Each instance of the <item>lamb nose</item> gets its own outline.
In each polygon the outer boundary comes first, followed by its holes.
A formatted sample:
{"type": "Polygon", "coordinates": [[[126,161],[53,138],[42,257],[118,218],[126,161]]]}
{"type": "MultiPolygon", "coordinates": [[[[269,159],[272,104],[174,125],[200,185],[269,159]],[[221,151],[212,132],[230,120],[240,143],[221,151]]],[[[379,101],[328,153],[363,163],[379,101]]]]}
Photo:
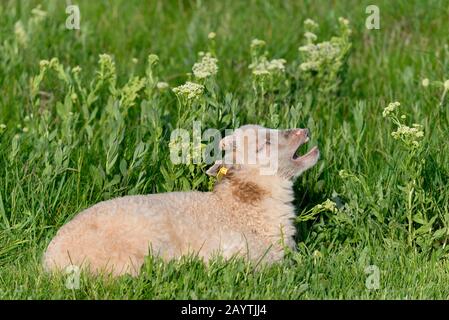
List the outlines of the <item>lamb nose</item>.
{"type": "Polygon", "coordinates": [[[294,134],[298,136],[304,135],[305,137],[309,137],[309,129],[297,129],[293,131],[294,134]]]}
{"type": "Polygon", "coordinates": [[[302,129],[305,131],[305,135],[306,137],[310,137],[310,131],[307,127],[306,129],[302,129]]]}

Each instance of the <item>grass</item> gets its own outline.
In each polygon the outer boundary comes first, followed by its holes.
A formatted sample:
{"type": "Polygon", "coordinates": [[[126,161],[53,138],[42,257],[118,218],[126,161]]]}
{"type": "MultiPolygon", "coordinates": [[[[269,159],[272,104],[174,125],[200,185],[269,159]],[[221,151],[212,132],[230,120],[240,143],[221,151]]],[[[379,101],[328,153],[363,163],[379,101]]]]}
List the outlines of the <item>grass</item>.
{"type": "Polygon", "coordinates": [[[81,31],[67,30],[64,1],[40,1],[47,16],[40,21],[32,11],[40,2],[15,0],[0,3],[0,125],[0,170],[0,298],[5,299],[308,299],[448,299],[449,270],[447,241],[449,233],[449,148],[448,139],[449,105],[442,86],[449,73],[449,50],[446,43],[449,11],[445,1],[379,1],[381,30],[365,29],[367,1],[278,1],[232,1],[232,5],[219,2],[185,1],[80,1],[81,31]],[[196,189],[209,190],[215,181],[205,177],[205,165],[173,165],[169,160],[170,133],[179,126],[191,130],[194,120],[200,120],[204,128],[228,129],[250,122],[273,127],[310,127],[323,156],[318,165],[295,182],[295,203],[299,217],[314,211],[311,220],[298,222],[298,250],[277,265],[257,268],[241,260],[212,262],[208,267],[193,258],[167,263],[149,257],[139,278],[94,278],[82,274],[79,289],[67,289],[67,275],[50,276],[44,273],[40,264],[42,253],[55,232],[79,211],[99,201],[122,195],[196,189]],[[350,52],[333,63],[324,65],[317,73],[300,72],[299,46],[304,44],[304,19],[311,18],[319,23],[319,42],[342,34],[337,20],[341,15],[351,20],[350,52]],[[182,101],[170,90],[161,91],[155,86],[158,81],[168,82],[171,89],[186,82],[200,51],[212,51],[220,61],[218,75],[205,81],[205,93],[196,102],[182,101]],[[265,82],[252,76],[248,65],[265,54],[249,50],[253,38],[264,39],[268,58],[286,58],[286,72],[265,82]],[[391,136],[400,126],[422,124],[423,138],[404,135],[397,139],[391,136]],[[379,286],[370,291],[368,283],[373,275],[368,266],[379,268],[379,286]],[[382,111],[392,101],[401,101],[397,113],[383,118],[382,111]],[[328,198],[337,203],[338,210],[316,209],[328,198]],[[159,61],[149,66],[148,54],[157,54],[159,61]],[[59,58],[40,68],[40,60],[59,58]],[[430,86],[422,87],[421,80],[430,78],[430,86]],[[80,65],[79,79],[71,69],[80,65]],[[207,40],[210,31],[216,32],[215,40],[207,40]],[[26,36],[21,38],[19,20],[26,36]]]}

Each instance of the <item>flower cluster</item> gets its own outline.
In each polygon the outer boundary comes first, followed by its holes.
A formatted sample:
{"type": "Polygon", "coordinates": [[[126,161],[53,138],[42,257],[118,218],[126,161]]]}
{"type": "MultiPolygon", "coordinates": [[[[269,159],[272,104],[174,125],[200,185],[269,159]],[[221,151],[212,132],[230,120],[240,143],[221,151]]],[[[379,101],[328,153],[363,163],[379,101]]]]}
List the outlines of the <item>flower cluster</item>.
{"type": "Polygon", "coordinates": [[[219,60],[214,57],[209,52],[205,54],[200,52],[201,60],[193,65],[192,70],[192,71],[194,75],[197,79],[204,79],[214,75],[218,72],[218,67],[217,63],[218,61],[219,60]]]}
{"type": "Polygon", "coordinates": [[[161,91],[169,88],[169,84],[166,82],[157,82],[156,87],[158,90],[162,90],[161,91]]]}
{"type": "MultiPolygon", "coordinates": [[[[419,124],[414,124],[410,127],[402,123],[399,119],[397,115],[397,111],[400,105],[400,102],[392,102],[382,111],[383,117],[389,117],[397,127],[396,131],[392,132],[391,135],[395,140],[399,140],[403,142],[405,146],[410,149],[414,149],[420,147],[420,141],[424,136],[423,126],[419,124]]],[[[399,118],[404,119],[407,117],[403,115],[399,118]]]]}
{"type": "Polygon", "coordinates": [[[349,20],[345,18],[341,17],[340,16],[338,20],[341,25],[348,26],[349,24],[349,20]]]}
{"type": "Polygon", "coordinates": [[[337,37],[333,37],[328,41],[316,43],[317,38],[315,31],[318,27],[317,23],[310,19],[304,20],[304,27],[306,31],[304,34],[305,39],[305,43],[298,48],[302,62],[299,65],[299,70],[303,79],[311,81],[309,85],[313,86],[320,85],[324,91],[329,90],[336,87],[335,84],[338,80],[339,75],[350,49],[351,45],[349,38],[351,31],[349,27],[349,20],[340,17],[339,21],[341,34],[337,37]]]}
{"type": "Polygon", "coordinates": [[[251,43],[251,49],[256,49],[264,47],[266,44],[266,42],[262,40],[258,39],[253,39],[251,43]]]}
{"type": "Polygon", "coordinates": [[[14,33],[17,44],[22,47],[26,48],[31,37],[36,28],[41,22],[45,20],[47,16],[47,12],[42,10],[40,5],[39,5],[31,10],[31,16],[25,25],[21,20],[20,20],[15,23],[14,28],[14,33]]]}
{"type": "Polygon", "coordinates": [[[423,78],[425,79],[422,79],[421,83],[423,87],[427,87],[431,84],[436,86],[438,87],[442,87],[446,90],[449,90],[449,79],[444,81],[445,82],[437,81],[433,81],[432,84],[428,78],[423,78]]]}
{"type": "Polygon", "coordinates": [[[306,30],[312,31],[318,29],[319,25],[314,20],[310,19],[306,19],[304,22],[304,27],[305,25],[306,30]]]}
{"type": "Polygon", "coordinates": [[[419,141],[424,135],[423,126],[419,124],[413,124],[413,127],[411,127],[401,124],[396,131],[392,132],[391,136],[392,135],[394,139],[403,141],[407,146],[414,147],[414,148],[419,147],[419,141]]]}
{"type": "Polygon", "coordinates": [[[329,64],[336,60],[340,56],[342,52],[341,47],[337,42],[326,41],[321,43],[316,44],[310,43],[306,45],[299,47],[299,51],[303,54],[305,62],[300,64],[300,69],[304,71],[318,71],[324,65],[329,64]]]}
{"type": "Polygon", "coordinates": [[[440,99],[440,104],[439,102],[440,107],[443,106],[444,103],[446,99],[447,95],[449,91],[449,79],[445,80],[444,82],[442,81],[435,81],[429,82],[431,81],[427,78],[424,78],[421,83],[423,87],[427,87],[430,85],[437,87],[442,88],[442,93],[440,99]]]}
{"type": "Polygon", "coordinates": [[[137,77],[135,77],[129,80],[129,81],[120,91],[121,98],[120,99],[120,105],[122,108],[126,108],[131,107],[135,105],[135,101],[138,97],[138,95],[139,91],[145,87],[145,79],[137,77]]]}
{"type": "Polygon", "coordinates": [[[187,82],[183,85],[179,86],[172,89],[175,94],[179,97],[181,97],[191,101],[196,99],[200,97],[202,94],[204,90],[204,86],[203,85],[192,82],[187,82]]]}
{"type": "Polygon", "coordinates": [[[311,43],[315,42],[317,39],[317,37],[315,33],[309,32],[305,32],[304,35],[308,42],[311,43]]]}
{"type": "Polygon", "coordinates": [[[306,19],[304,22],[304,27],[306,31],[304,34],[305,39],[306,37],[306,42],[309,44],[314,43],[317,39],[317,37],[315,33],[313,32],[318,29],[319,25],[314,21],[310,19],[306,19]]]}
{"type": "Polygon", "coordinates": [[[386,117],[395,111],[400,105],[400,103],[398,102],[391,102],[393,103],[389,103],[387,107],[385,107],[382,113],[383,117],[386,117]]]}
{"type": "Polygon", "coordinates": [[[280,75],[284,74],[286,61],[285,59],[271,59],[271,60],[267,58],[268,52],[262,50],[266,45],[265,41],[258,39],[253,39],[250,46],[252,59],[251,64],[248,66],[251,71],[253,76],[262,80],[263,82],[266,77],[268,77],[273,80],[278,79],[280,75]]]}
{"type": "Polygon", "coordinates": [[[323,210],[327,211],[334,212],[334,213],[338,211],[337,206],[336,208],[336,203],[332,201],[329,199],[328,199],[321,204],[316,205],[315,208],[318,210],[323,210]]]}
{"type": "Polygon", "coordinates": [[[14,32],[16,40],[19,45],[23,47],[26,47],[28,42],[28,36],[23,24],[21,21],[19,21],[15,23],[14,28],[14,32]]]}
{"type": "Polygon", "coordinates": [[[116,69],[115,64],[111,56],[107,54],[100,54],[99,56],[99,60],[100,70],[98,73],[99,77],[102,81],[106,81],[109,80],[114,82],[116,78],[116,69]]]}
{"type": "Polygon", "coordinates": [[[276,74],[283,73],[285,70],[285,66],[286,60],[284,59],[273,59],[270,61],[265,57],[261,57],[259,60],[249,65],[249,67],[252,71],[253,76],[260,76],[276,74]]]}
{"type": "Polygon", "coordinates": [[[334,202],[329,199],[327,199],[327,200],[320,204],[316,205],[312,208],[304,213],[299,214],[296,219],[296,222],[303,222],[311,220],[316,219],[316,217],[319,213],[326,212],[338,213],[339,211],[335,202],[334,202]]]}
{"type": "Polygon", "coordinates": [[[38,5],[38,6],[34,8],[31,10],[32,16],[32,22],[34,23],[38,23],[46,19],[47,15],[48,15],[47,12],[41,9],[41,5],[38,5]]]}

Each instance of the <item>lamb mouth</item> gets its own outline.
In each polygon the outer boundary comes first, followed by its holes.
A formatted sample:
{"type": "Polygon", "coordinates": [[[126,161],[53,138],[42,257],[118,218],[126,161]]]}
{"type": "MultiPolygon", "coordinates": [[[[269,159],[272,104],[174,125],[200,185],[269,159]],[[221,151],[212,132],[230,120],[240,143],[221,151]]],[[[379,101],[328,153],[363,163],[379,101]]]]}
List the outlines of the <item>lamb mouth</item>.
{"type": "Polygon", "coordinates": [[[300,143],[295,151],[292,156],[292,160],[295,161],[297,161],[302,158],[312,154],[313,153],[317,150],[317,146],[315,146],[312,148],[306,153],[302,155],[300,150],[304,144],[306,144],[309,140],[309,138],[307,137],[304,142],[300,143]]]}

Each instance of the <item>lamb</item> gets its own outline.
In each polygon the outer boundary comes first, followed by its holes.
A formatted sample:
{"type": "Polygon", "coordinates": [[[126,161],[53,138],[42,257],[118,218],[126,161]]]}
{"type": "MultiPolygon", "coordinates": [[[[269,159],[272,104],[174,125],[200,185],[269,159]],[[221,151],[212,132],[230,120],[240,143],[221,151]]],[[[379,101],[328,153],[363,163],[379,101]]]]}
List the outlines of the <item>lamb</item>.
{"type": "Polygon", "coordinates": [[[254,261],[275,262],[283,258],[286,247],[295,249],[294,234],[293,180],[303,172],[316,164],[319,158],[319,150],[315,146],[305,155],[298,155],[297,150],[310,139],[308,129],[273,130],[254,125],[245,125],[220,141],[220,146],[233,161],[217,160],[206,173],[220,178],[212,192],[177,192],[123,197],[101,202],[83,211],[60,229],[50,243],[43,257],[44,269],[50,272],[75,265],[95,274],[105,272],[118,276],[123,274],[138,275],[146,257],[150,252],[167,260],[193,253],[206,260],[221,254],[225,259],[240,255],[254,261]],[[268,162],[277,164],[276,170],[270,174],[263,174],[262,169],[268,162]],[[246,137],[240,145],[235,142],[242,136],[246,137]],[[245,139],[253,132],[257,139],[245,139]],[[250,161],[256,155],[257,161],[250,161]]]}

